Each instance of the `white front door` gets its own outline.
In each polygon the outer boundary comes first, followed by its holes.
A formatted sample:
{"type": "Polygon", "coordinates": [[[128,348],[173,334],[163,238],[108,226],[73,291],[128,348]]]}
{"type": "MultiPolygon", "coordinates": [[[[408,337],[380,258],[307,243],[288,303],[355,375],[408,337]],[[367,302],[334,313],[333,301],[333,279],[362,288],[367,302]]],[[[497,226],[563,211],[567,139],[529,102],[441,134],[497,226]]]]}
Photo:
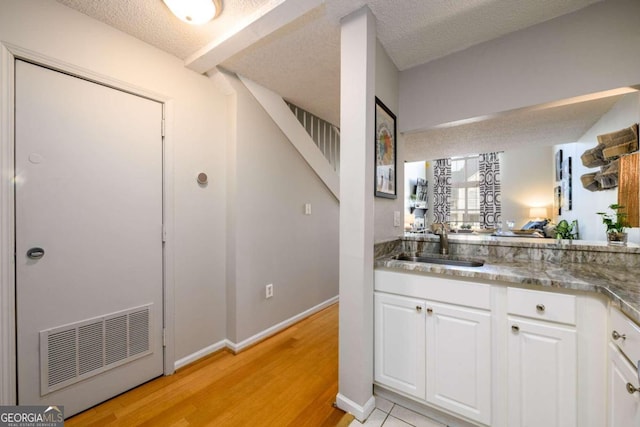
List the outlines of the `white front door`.
{"type": "Polygon", "coordinates": [[[163,370],[162,316],[163,286],[162,206],[163,192],[162,104],[154,101],[22,61],[16,61],[15,90],[15,168],[18,403],[22,405],[65,405],[65,417],[76,413],[162,374],[163,370]]]}

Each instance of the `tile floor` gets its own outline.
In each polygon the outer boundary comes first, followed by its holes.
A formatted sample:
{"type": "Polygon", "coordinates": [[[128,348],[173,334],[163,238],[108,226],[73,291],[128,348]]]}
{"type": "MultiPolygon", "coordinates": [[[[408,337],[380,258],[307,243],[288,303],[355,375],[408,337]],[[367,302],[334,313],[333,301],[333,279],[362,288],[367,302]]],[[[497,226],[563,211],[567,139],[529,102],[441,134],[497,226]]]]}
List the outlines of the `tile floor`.
{"type": "Polygon", "coordinates": [[[412,426],[417,427],[446,427],[445,425],[389,401],[376,395],[376,408],[369,417],[364,424],[357,420],[353,420],[348,427],[357,427],[361,426],[372,427],[408,427],[412,426]]]}

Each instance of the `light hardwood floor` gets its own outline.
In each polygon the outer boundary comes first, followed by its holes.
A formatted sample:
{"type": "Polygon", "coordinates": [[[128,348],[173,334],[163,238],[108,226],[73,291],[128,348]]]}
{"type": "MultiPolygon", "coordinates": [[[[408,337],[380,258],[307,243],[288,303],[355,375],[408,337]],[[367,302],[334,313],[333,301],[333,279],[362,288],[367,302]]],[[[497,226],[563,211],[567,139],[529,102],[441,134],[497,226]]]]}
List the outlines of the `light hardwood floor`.
{"type": "Polygon", "coordinates": [[[154,380],[73,417],[64,422],[66,427],[115,425],[123,426],[347,426],[354,417],[332,407],[337,391],[338,367],[338,305],[335,304],[245,351],[237,355],[224,351],[212,355],[179,370],[176,374],[154,380]]]}

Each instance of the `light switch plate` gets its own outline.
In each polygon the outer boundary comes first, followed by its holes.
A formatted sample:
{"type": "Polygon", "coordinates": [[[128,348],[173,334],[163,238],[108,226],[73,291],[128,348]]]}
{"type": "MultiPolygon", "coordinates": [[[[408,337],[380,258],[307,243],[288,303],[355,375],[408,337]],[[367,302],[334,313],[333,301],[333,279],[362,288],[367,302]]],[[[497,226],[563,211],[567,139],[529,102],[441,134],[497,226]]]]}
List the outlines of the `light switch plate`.
{"type": "Polygon", "coordinates": [[[398,211],[394,211],[394,226],[396,227],[400,227],[401,225],[401,219],[400,212],[398,211]]]}
{"type": "Polygon", "coordinates": [[[306,203],[305,206],[305,215],[311,215],[311,203],[306,203]]]}

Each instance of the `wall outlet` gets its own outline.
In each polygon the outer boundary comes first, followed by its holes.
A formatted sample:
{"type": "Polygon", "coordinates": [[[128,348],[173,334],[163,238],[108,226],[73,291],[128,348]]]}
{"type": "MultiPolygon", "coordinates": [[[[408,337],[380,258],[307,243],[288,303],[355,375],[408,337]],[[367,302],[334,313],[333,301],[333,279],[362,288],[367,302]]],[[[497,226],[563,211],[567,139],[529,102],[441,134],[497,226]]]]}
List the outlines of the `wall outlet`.
{"type": "Polygon", "coordinates": [[[312,211],[311,210],[311,203],[306,203],[304,207],[305,213],[305,215],[311,215],[312,211]]]}
{"type": "Polygon", "coordinates": [[[272,297],[273,297],[273,284],[267,284],[265,288],[265,298],[268,299],[272,297]]]}

